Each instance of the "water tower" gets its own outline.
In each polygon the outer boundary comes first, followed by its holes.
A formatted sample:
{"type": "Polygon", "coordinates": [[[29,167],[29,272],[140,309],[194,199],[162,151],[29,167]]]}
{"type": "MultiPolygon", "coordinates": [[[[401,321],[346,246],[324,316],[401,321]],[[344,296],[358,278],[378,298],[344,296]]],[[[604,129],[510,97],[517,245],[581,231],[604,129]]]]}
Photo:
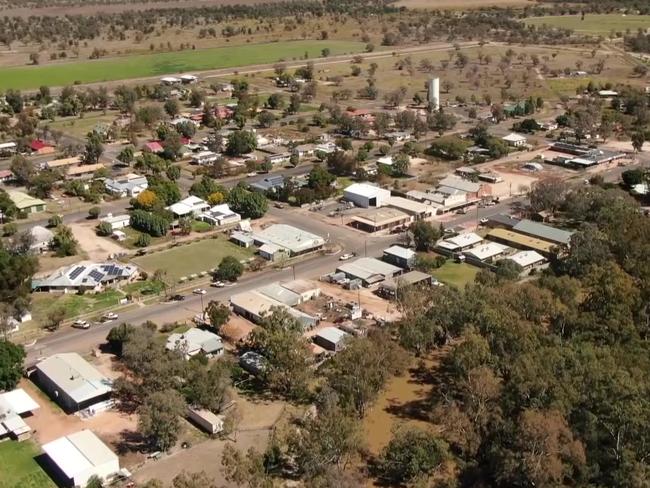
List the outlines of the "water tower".
{"type": "Polygon", "coordinates": [[[439,110],[440,104],[440,82],[439,78],[435,77],[430,79],[428,83],[427,95],[427,99],[430,107],[434,110],[439,110]]]}

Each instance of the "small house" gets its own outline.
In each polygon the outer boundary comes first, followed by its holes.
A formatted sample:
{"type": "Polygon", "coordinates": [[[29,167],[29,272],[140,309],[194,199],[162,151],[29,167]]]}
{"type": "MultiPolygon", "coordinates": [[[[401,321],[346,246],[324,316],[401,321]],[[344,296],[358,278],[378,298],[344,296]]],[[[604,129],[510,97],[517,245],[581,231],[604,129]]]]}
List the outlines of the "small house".
{"type": "Polygon", "coordinates": [[[314,343],[327,350],[335,352],[340,351],[344,347],[346,339],[351,336],[349,334],[335,327],[325,327],[316,333],[313,338],[314,343]]]}
{"type": "Polygon", "coordinates": [[[111,230],[113,231],[127,227],[130,225],[130,216],[127,214],[116,215],[114,216],[110,213],[105,217],[100,219],[100,222],[106,222],[111,226],[111,230]]]}
{"type": "Polygon", "coordinates": [[[523,147],[527,144],[527,140],[525,136],[515,133],[511,133],[501,138],[502,140],[512,147],[518,148],[523,147]]]}
{"type": "Polygon", "coordinates": [[[415,265],[416,254],[413,250],[396,245],[395,245],[388,248],[383,251],[383,260],[387,262],[405,269],[410,269],[415,265]]]}

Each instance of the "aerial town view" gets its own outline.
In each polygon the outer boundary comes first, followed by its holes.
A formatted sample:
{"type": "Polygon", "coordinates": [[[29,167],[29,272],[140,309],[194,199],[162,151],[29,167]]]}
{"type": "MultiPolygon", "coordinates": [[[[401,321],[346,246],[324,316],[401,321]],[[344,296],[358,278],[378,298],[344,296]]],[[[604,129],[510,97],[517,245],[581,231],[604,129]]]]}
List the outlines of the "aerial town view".
{"type": "Polygon", "coordinates": [[[650,0],[0,0],[0,488],[374,488],[650,488],[650,0]]]}

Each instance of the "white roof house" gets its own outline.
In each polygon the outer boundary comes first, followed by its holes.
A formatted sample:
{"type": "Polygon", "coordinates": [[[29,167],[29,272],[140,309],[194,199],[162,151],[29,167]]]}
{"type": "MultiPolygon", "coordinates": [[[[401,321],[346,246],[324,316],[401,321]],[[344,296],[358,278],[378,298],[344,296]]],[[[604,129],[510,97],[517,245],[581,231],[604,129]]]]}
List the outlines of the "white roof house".
{"type": "Polygon", "coordinates": [[[177,217],[194,216],[206,211],[210,208],[210,205],[206,202],[198,197],[191,195],[184,199],[165,208],[172,212],[177,217]]]}
{"type": "Polygon", "coordinates": [[[451,194],[455,192],[475,193],[479,192],[481,188],[481,184],[464,179],[453,175],[449,175],[441,180],[436,191],[440,193],[451,194]]]}
{"type": "Polygon", "coordinates": [[[120,471],[118,456],[114,453],[90,430],[84,430],[59,438],[42,446],[43,450],[68,479],[70,484],[76,487],[85,487],[89,479],[93,476],[97,476],[103,480],[107,480],[120,471]]]}
{"type": "Polygon", "coordinates": [[[508,258],[521,266],[525,269],[529,267],[544,263],[546,260],[546,258],[537,252],[530,250],[525,251],[521,251],[512,255],[508,258]]]}
{"type": "Polygon", "coordinates": [[[353,203],[357,206],[365,208],[372,206],[378,207],[382,206],[391,195],[391,191],[368,183],[354,183],[344,189],[344,199],[353,203]]]}
{"type": "Polygon", "coordinates": [[[197,219],[207,222],[213,225],[219,226],[239,222],[241,219],[241,215],[231,210],[228,204],[221,204],[212,207],[198,216],[197,219]]]}
{"type": "Polygon", "coordinates": [[[277,248],[287,250],[291,256],[297,255],[316,250],[322,247],[325,243],[325,239],[319,236],[298,228],[284,224],[274,224],[252,235],[256,245],[261,246],[266,244],[275,246],[277,248]]]}
{"type": "Polygon", "coordinates": [[[218,335],[208,331],[196,328],[191,328],[182,334],[178,333],[170,334],[167,340],[166,349],[170,351],[180,350],[186,359],[201,353],[210,356],[219,355],[223,353],[224,347],[220,337],[218,335]]]}
{"type": "Polygon", "coordinates": [[[35,369],[40,386],[53,398],[66,409],[75,410],[104,400],[112,390],[112,382],[77,353],[60,353],[43,360],[36,364],[35,369]]]}
{"type": "Polygon", "coordinates": [[[146,177],[131,173],[122,177],[114,178],[116,179],[107,178],[103,181],[107,192],[122,197],[137,197],[140,193],[148,188],[148,181],[146,177]]]}
{"type": "Polygon", "coordinates": [[[167,76],[169,77],[164,77],[160,79],[161,84],[167,85],[171,85],[176,84],[181,82],[181,79],[175,77],[167,76]]]}
{"type": "Polygon", "coordinates": [[[485,242],[475,247],[468,250],[462,251],[465,255],[473,258],[480,261],[484,261],[499,256],[509,249],[509,247],[495,242],[485,242]]]}
{"type": "Polygon", "coordinates": [[[484,240],[478,235],[470,232],[470,233],[461,234],[457,236],[441,241],[437,245],[439,248],[450,251],[455,251],[465,249],[474,246],[484,240]]]}
{"type": "Polygon", "coordinates": [[[254,290],[236,294],[230,297],[230,302],[234,311],[254,322],[259,323],[266,315],[271,313],[271,308],[280,308],[284,309],[305,327],[310,327],[318,323],[317,319],[301,311],[294,309],[279,301],[273,298],[268,297],[260,292],[254,290]]]}
{"type": "Polygon", "coordinates": [[[31,429],[25,422],[21,416],[41,408],[23,389],[19,388],[8,392],[0,394],[0,440],[5,436],[10,435],[19,440],[22,440],[29,437],[31,429]]]}
{"type": "Polygon", "coordinates": [[[527,143],[527,138],[524,136],[520,134],[515,133],[511,133],[501,138],[503,141],[512,146],[521,146],[527,143]]]}
{"type": "Polygon", "coordinates": [[[282,285],[276,282],[257,289],[257,291],[267,297],[282,303],[288,306],[294,306],[299,304],[302,300],[300,295],[286,288],[282,285]]]}
{"type": "Polygon", "coordinates": [[[37,226],[32,227],[29,231],[32,239],[30,246],[30,250],[40,251],[44,251],[49,248],[54,236],[52,231],[42,226],[37,226]]]}

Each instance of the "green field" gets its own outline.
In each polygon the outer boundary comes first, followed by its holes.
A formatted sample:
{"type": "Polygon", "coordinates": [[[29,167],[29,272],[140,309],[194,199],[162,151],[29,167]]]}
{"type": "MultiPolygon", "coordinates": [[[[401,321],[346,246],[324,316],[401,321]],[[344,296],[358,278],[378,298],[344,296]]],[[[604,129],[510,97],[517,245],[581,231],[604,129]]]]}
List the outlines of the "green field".
{"type": "Polygon", "coordinates": [[[49,312],[60,307],[64,307],[66,320],[85,314],[109,308],[118,305],[120,299],[124,298],[125,295],[116,290],[111,289],[100,293],[80,295],[74,294],[59,295],[48,293],[37,293],[33,294],[33,301],[32,310],[33,320],[40,324],[46,323],[49,312]]]}
{"type": "Polygon", "coordinates": [[[42,85],[61,86],[79,83],[105,82],[133,78],[151,77],[184,72],[229,68],[258,64],[273,63],[282,59],[289,61],[303,58],[306,52],[310,59],[321,57],[321,49],[328,48],[332,55],[361,52],[364,48],[364,44],[359,42],[337,41],[287,41],[275,43],[254,44],[190,51],[137,55],[101,60],[88,60],[69,63],[37,66],[3,68],[0,78],[0,90],[9,88],[22,89],[36,89],[42,85]]]}
{"type": "Polygon", "coordinates": [[[22,442],[8,441],[0,444],[0,488],[55,488],[56,486],[35,460],[35,456],[39,455],[39,448],[31,441],[27,440],[22,442]]]}
{"type": "Polygon", "coordinates": [[[247,259],[253,255],[253,250],[239,247],[220,236],[216,239],[210,238],[188,244],[180,245],[165,251],[155,252],[131,260],[149,273],[153,273],[159,269],[165,270],[172,279],[177,280],[182,277],[216,268],[224,256],[231,255],[240,260],[247,259]]]}
{"type": "Polygon", "coordinates": [[[431,271],[431,274],[438,280],[443,283],[460,288],[464,288],[466,284],[473,282],[476,275],[479,271],[479,268],[465,263],[458,263],[448,260],[443,266],[431,271]]]}
{"type": "Polygon", "coordinates": [[[632,33],[636,32],[638,28],[647,29],[650,25],[650,16],[646,15],[630,15],[612,14],[598,15],[587,14],[582,21],[580,15],[554,16],[549,16],[530,18],[525,21],[527,24],[540,26],[544,24],[554,27],[567,29],[571,29],[578,33],[594,35],[607,35],[613,32],[624,33],[629,29],[632,33]]]}

